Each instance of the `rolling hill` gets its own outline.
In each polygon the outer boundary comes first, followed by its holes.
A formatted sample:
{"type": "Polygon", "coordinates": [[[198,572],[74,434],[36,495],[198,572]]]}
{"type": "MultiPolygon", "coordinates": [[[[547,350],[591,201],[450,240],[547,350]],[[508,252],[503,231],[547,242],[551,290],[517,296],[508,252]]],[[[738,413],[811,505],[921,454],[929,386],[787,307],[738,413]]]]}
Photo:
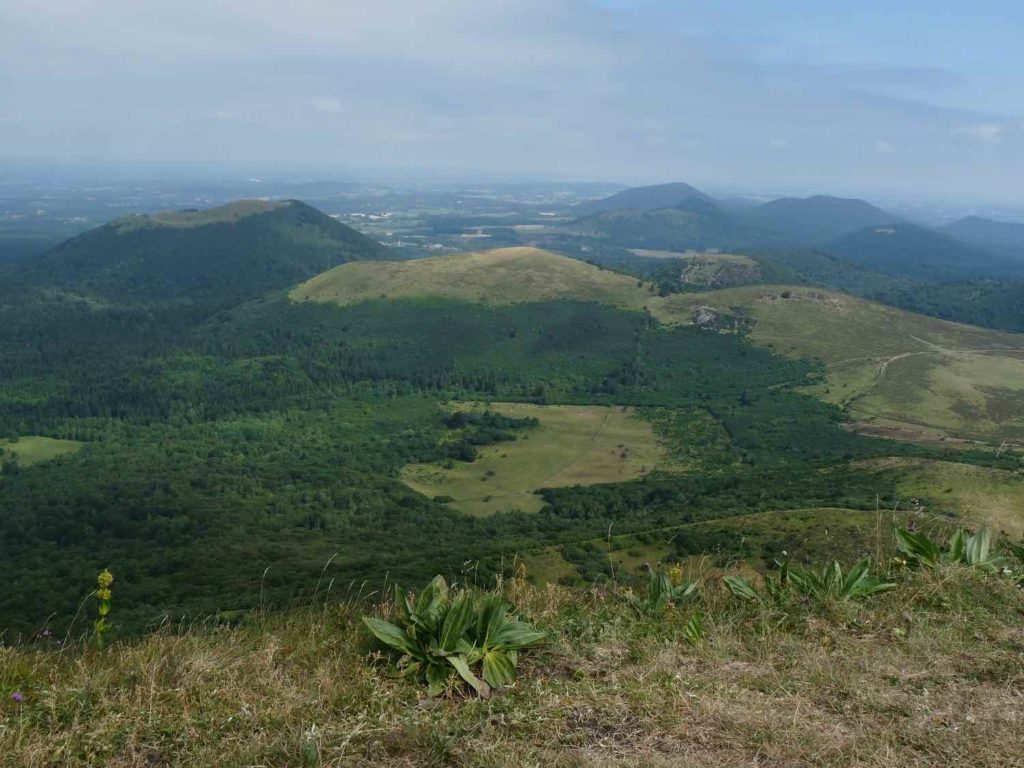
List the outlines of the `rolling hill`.
{"type": "Polygon", "coordinates": [[[781,238],[787,242],[802,244],[820,243],[832,240],[868,227],[898,223],[899,218],[862,200],[817,195],[806,198],[781,198],[743,212],[742,217],[749,225],[781,238]]]}
{"type": "Polygon", "coordinates": [[[536,249],[514,248],[407,262],[367,262],[342,265],[303,284],[291,292],[291,299],[351,305],[373,300],[421,297],[454,298],[497,305],[563,299],[587,301],[631,309],[645,308],[666,325],[695,323],[711,327],[736,328],[736,317],[754,321],[750,339],[789,357],[818,359],[826,365],[826,382],[807,391],[848,411],[854,418],[892,427],[890,434],[919,440],[950,436],[979,441],[1024,440],[1024,335],[1002,333],[919,315],[841,293],[805,287],[758,286],[656,297],[631,278],[536,249]]]}
{"type": "Polygon", "coordinates": [[[651,312],[665,323],[708,322],[717,315],[747,317],[752,321],[751,340],[787,356],[818,359],[826,365],[826,380],[807,391],[840,406],[880,434],[913,439],[935,439],[949,436],[991,442],[1024,440],[1024,335],[1003,333],[939,320],[838,293],[805,287],[753,286],[721,291],[670,296],[650,304],[651,312]]]}
{"type": "Polygon", "coordinates": [[[726,250],[772,241],[770,237],[751,228],[710,201],[693,198],[675,206],[653,210],[633,209],[614,210],[591,215],[565,226],[567,230],[579,235],[597,238],[619,247],[657,250],[720,249],[726,250]]]}
{"type": "Polygon", "coordinates": [[[456,299],[494,304],[509,304],[560,299],[591,301],[627,308],[641,308],[649,294],[636,279],[579,261],[534,248],[518,247],[400,262],[356,262],[342,265],[311,279],[291,291],[291,299],[298,301],[312,300],[346,305],[377,299],[428,297],[456,299]]]}
{"type": "Polygon", "coordinates": [[[699,190],[685,183],[679,182],[631,188],[600,199],[581,203],[570,209],[574,215],[582,216],[611,211],[631,209],[636,210],[653,210],[672,207],[691,199],[713,202],[712,198],[699,190]]]}
{"type": "Polygon", "coordinates": [[[908,223],[897,223],[889,225],[868,227],[833,241],[823,248],[830,253],[875,271],[933,282],[949,282],[980,277],[1024,275],[1024,261],[1015,260],[969,244],[943,233],[908,223]]]}
{"type": "Polygon", "coordinates": [[[942,228],[945,233],[976,246],[992,248],[1017,254],[1024,261],[1024,223],[998,221],[976,216],[972,216],[954,222],[942,228]]]}
{"type": "Polygon", "coordinates": [[[873,226],[895,224],[899,218],[861,200],[824,196],[804,198],[784,198],[748,209],[726,210],[709,198],[695,196],[668,205],[603,208],[579,219],[571,228],[585,235],[605,238],[614,244],[626,247],[685,249],[720,248],[724,249],[819,245],[873,226]]]}
{"type": "MultiPolygon", "coordinates": [[[[67,255],[64,274],[52,254],[39,284],[49,292],[76,292],[90,301],[53,302],[33,314],[7,307],[0,323],[0,437],[46,450],[20,453],[0,474],[0,631],[29,635],[45,625],[65,630],[99,569],[113,563],[120,574],[117,617],[126,631],[138,631],[165,617],[204,616],[310,597],[329,563],[332,583],[379,584],[385,577],[410,583],[475,562],[489,579],[521,551],[558,547],[581,579],[598,579],[609,558],[583,546],[608,534],[637,536],[637,560],[690,526],[745,514],[842,508],[864,512],[900,501],[895,475],[852,463],[894,456],[936,458],[941,452],[909,442],[948,435],[991,442],[1020,434],[1021,338],[941,323],[825,291],[763,287],[660,297],[651,283],[535,249],[515,248],[407,262],[385,260],[388,251],[298,203],[251,204],[210,212],[187,212],[115,222],[88,249],[73,241],[55,252],[67,255]],[[197,243],[203,254],[178,253],[173,264],[160,264],[161,248],[133,252],[124,244],[197,243]],[[877,432],[908,439],[900,444],[845,430],[837,404],[877,432]],[[485,403],[479,422],[451,423],[460,403],[485,403]],[[252,252],[278,266],[252,270],[252,252]],[[517,414],[537,423],[516,426],[517,414]]],[[[1017,457],[978,450],[961,459],[1017,470],[1017,457]]],[[[751,263],[725,257],[698,264],[711,285],[727,261],[747,272],[751,263]]],[[[687,213],[714,216],[710,203],[689,201],[687,213]]],[[[687,528],[695,553],[710,540],[687,528]]],[[[730,539],[721,556],[747,556],[730,539]]]]}
{"type": "Polygon", "coordinates": [[[333,266],[353,260],[390,258],[392,251],[300,201],[269,202],[249,200],[207,210],[162,213],[121,218],[69,240],[41,256],[21,262],[7,276],[8,281],[28,287],[54,289],[108,301],[123,302],[182,300],[233,302],[289,286],[333,266]]]}

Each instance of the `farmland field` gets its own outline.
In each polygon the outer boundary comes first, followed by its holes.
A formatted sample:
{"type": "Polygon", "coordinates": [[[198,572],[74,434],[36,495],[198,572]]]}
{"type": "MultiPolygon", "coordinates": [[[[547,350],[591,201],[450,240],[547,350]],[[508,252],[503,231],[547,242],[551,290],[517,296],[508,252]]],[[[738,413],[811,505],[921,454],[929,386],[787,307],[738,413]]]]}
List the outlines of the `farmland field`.
{"type": "MultiPolygon", "coordinates": [[[[655,437],[651,424],[637,417],[634,409],[608,406],[547,406],[513,403],[491,403],[485,409],[515,418],[538,418],[539,426],[522,431],[517,440],[484,447],[475,462],[451,462],[450,468],[439,464],[415,464],[404,467],[401,477],[408,486],[430,497],[450,497],[452,508],[479,516],[514,510],[536,512],[543,506],[543,499],[533,492],[541,488],[621,482],[639,477],[653,470],[665,457],[655,437]]],[[[465,409],[485,410],[482,404],[466,404],[465,409]]]]}

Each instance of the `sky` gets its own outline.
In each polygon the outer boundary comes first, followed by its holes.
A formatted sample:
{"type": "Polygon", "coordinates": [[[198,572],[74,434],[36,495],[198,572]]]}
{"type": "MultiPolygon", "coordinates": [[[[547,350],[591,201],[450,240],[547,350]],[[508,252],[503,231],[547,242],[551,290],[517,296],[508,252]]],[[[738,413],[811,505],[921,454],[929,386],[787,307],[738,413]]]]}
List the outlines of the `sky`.
{"type": "Polygon", "coordinates": [[[678,180],[721,188],[835,192],[895,192],[1024,202],[1024,6],[1017,0],[860,0],[721,0],[717,2],[594,0],[202,0],[0,0],[0,158],[243,167],[254,173],[291,168],[326,174],[365,170],[504,178],[647,183],[678,180]]]}

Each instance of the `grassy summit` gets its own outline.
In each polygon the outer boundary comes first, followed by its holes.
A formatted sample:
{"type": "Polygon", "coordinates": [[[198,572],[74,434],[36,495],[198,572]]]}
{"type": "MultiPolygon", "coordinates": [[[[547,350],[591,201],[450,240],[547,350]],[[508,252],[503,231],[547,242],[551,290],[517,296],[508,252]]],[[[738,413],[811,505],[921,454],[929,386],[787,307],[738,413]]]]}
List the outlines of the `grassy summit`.
{"type": "Polygon", "coordinates": [[[342,265],[309,280],[293,290],[290,296],[295,300],[312,300],[347,305],[375,299],[391,299],[426,296],[456,299],[493,304],[510,304],[558,299],[596,302],[632,309],[640,309],[649,295],[633,278],[535,248],[516,247],[438,257],[412,261],[342,265]]]}

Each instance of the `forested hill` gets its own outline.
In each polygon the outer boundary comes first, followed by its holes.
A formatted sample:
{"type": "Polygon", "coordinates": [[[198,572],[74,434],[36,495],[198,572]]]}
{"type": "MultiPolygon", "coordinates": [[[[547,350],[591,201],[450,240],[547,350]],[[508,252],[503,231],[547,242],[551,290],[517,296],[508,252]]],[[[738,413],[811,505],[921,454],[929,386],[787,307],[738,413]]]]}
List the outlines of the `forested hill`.
{"type": "Polygon", "coordinates": [[[971,216],[954,222],[943,228],[945,232],[964,241],[981,246],[1016,252],[1024,259],[1024,223],[998,221],[975,216],[971,216]]]}
{"type": "Polygon", "coordinates": [[[685,183],[672,183],[630,188],[601,199],[583,202],[573,209],[573,213],[578,216],[621,210],[652,210],[673,207],[691,199],[697,199],[712,203],[712,198],[699,190],[685,183]]]}
{"type": "Polygon", "coordinates": [[[339,264],[357,260],[395,258],[389,249],[300,201],[290,200],[281,202],[241,201],[210,210],[173,212],[124,217],[69,240],[40,257],[21,263],[9,271],[5,280],[22,289],[48,288],[111,302],[145,302],[187,299],[198,302],[236,302],[289,286],[339,264]]]}
{"type": "Polygon", "coordinates": [[[818,195],[806,198],[783,198],[775,200],[745,212],[743,217],[749,225],[775,235],[783,242],[794,243],[821,243],[844,236],[866,227],[887,225],[899,222],[898,217],[862,200],[818,195]]]}
{"type": "Polygon", "coordinates": [[[871,226],[845,236],[825,246],[827,252],[874,271],[932,282],[949,282],[986,277],[1024,277],[1024,261],[997,254],[963,242],[943,233],[907,223],[879,226],[871,226]]]}

